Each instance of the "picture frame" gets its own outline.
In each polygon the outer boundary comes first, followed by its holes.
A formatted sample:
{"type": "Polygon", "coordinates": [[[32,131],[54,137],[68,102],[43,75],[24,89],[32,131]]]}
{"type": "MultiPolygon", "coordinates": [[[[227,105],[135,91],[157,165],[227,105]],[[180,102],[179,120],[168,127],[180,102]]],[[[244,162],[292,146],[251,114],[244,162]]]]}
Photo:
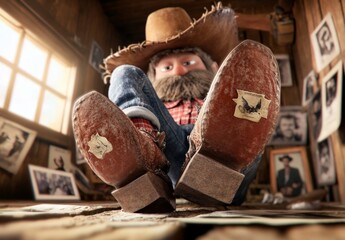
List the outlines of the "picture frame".
{"type": "Polygon", "coordinates": [[[331,13],[328,13],[316,28],[311,34],[311,42],[314,54],[316,66],[317,71],[319,72],[325,67],[340,54],[340,48],[338,39],[331,13]]]}
{"type": "Polygon", "coordinates": [[[311,192],[313,189],[312,179],[310,173],[310,169],[306,151],[306,147],[302,146],[296,147],[290,147],[275,149],[270,149],[270,181],[273,194],[274,193],[281,192],[283,196],[288,198],[295,197],[299,196],[305,193],[311,192]],[[286,182],[285,175],[285,166],[288,170],[289,178],[286,182]]]}
{"type": "Polygon", "coordinates": [[[76,164],[80,165],[81,164],[86,163],[86,160],[82,154],[80,150],[77,146],[76,144],[75,148],[76,164]]]}
{"type": "Polygon", "coordinates": [[[320,133],[318,137],[318,142],[322,141],[339,128],[341,123],[342,101],[343,62],[339,61],[323,78],[321,82],[321,93],[322,113],[321,118],[322,116],[322,121],[321,129],[320,133]]]}
{"type": "Polygon", "coordinates": [[[318,84],[315,71],[313,70],[312,69],[304,79],[303,82],[303,83],[302,106],[306,106],[312,101],[313,97],[317,91],[318,89],[318,84]]]}
{"type": "Polygon", "coordinates": [[[30,178],[35,200],[80,200],[80,197],[73,173],[61,171],[34,165],[29,164],[29,168],[30,178]]]}
{"type": "Polygon", "coordinates": [[[314,170],[316,178],[317,185],[319,186],[323,186],[332,185],[336,183],[336,174],[335,165],[334,154],[333,150],[332,141],[330,137],[329,137],[320,142],[317,142],[316,153],[316,159],[314,159],[314,170]]]}
{"type": "Polygon", "coordinates": [[[48,167],[52,169],[64,171],[69,172],[73,172],[71,158],[71,151],[67,149],[62,148],[52,145],[50,145],[49,148],[49,152],[48,167]]]}
{"type": "Polygon", "coordinates": [[[289,55],[287,54],[278,54],[276,55],[275,55],[279,68],[281,80],[281,86],[284,87],[292,86],[293,85],[291,71],[289,55]]]}
{"type": "Polygon", "coordinates": [[[282,106],[279,113],[276,127],[268,145],[277,146],[286,146],[305,145],[307,141],[307,114],[306,109],[300,106],[282,106]]]}
{"type": "Polygon", "coordinates": [[[89,63],[98,73],[102,73],[100,66],[103,64],[104,52],[103,50],[97,42],[93,40],[91,44],[91,48],[89,58],[89,63]]]}
{"type": "Polygon", "coordinates": [[[0,117],[0,167],[10,173],[15,174],[17,173],[32,145],[36,137],[37,132],[7,119],[0,117]]]}

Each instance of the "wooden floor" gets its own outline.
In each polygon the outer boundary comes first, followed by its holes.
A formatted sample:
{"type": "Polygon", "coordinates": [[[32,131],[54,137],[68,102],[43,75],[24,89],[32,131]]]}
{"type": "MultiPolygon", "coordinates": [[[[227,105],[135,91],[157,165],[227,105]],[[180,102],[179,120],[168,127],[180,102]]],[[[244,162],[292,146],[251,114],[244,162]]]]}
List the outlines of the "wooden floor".
{"type": "Polygon", "coordinates": [[[287,210],[284,205],[255,204],[238,207],[228,207],[223,209],[203,208],[180,199],[177,202],[177,208],[175,212],[168,214],[142,214],[126,213],[122,211],[116,202],[87,202],[83,201],[70,203],[32,202],[0,202],[0,239],[8,240],[17,239],[31,239],[36,240],[47,239],[51,240],[76,239],[99,239],[103,240],[110,239],[204,239],[262,239],[266,240],[293,239],[345,239],[345,206],[334,204],[321,204],[318,210],[287,210]]]}

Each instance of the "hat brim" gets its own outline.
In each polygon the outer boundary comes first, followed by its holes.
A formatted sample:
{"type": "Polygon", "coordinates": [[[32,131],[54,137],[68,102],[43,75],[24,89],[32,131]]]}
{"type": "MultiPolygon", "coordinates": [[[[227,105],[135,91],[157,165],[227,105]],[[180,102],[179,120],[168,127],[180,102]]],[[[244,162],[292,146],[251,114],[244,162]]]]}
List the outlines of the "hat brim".
{"type": "Polygon", "coordinates": [[[223,8],[221,4],[216,5],[218,6],[213,6],[211,10],[204,13],[199,19],[195,21],[184,31],[162,42],[144,42],[140,44],[133,44],[107,57],[104,61],[106,74],[110,75],[113,70],[117,67],[124,64],[128,64],[136,66],[140,68],[146,72],[151,58],[153,56],[159,52],[168,49],[173,49],[187,47],[198,47],[211,56],[213,60],[220,64],[231,50],[238,44],[238,36],[237,25],[234,11],[229,8],[223,8]]]}

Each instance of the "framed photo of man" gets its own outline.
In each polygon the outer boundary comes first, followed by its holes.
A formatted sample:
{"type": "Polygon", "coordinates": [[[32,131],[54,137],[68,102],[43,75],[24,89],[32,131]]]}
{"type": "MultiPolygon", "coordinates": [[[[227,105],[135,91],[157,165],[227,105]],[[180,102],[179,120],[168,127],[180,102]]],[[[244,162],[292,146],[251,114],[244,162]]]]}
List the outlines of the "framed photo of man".
{"type": "Polygon", "coordinates": [[[299,106],[288,106],[284,107],[281,107],[275,131],[272,136],[270,141],[268,145],[281,145],[286,146],[301,145],[305,145],[307,140],[307,115],[306,110],[299,106]]]}
{"type": "Polygon", "coordinates": [[[328,13],[317,27],[311,34],[311,41],[313,49],[316,64],[316,68],[318,72],[322,70],[325,67],[340,53],[340,49],[336,31],[332,17],[331,13],[328,13]]]}
{"type": "Polygon", "coordinates": [[[295,197],[313,190],[312,180],[305,147],[299,146],[301,147],[296,147],[276,149],[272,149],[270,152],[270,180],[273,194],[279,192],[283,194],[283,196],[288,198],[295,197]]]}
{"type": "Polygon", "coordinates": [[[283,87],[288,86],[292,86],[292,79],[290,63],[289,55],[285,54],[278,54],[276,55],[275,55],[278,65],[280,73],[281,81],[281,86],[283,87]]]}

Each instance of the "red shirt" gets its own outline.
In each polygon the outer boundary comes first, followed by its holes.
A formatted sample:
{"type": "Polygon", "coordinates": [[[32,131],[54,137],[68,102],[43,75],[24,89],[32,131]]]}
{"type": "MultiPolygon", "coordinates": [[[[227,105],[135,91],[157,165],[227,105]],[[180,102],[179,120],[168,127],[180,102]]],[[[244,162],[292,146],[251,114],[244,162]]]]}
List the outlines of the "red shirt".
{"type": "Polygon", "coordinates": [[[164,102],[164,103],[172,117],[173,117],[176,123],[180,125],[190,124],[194,124],[195,123],[200,109],[204,102],[203,100],[197,99],[193,99],[189,100],[180,100],[169,102],[164,102]]]}

